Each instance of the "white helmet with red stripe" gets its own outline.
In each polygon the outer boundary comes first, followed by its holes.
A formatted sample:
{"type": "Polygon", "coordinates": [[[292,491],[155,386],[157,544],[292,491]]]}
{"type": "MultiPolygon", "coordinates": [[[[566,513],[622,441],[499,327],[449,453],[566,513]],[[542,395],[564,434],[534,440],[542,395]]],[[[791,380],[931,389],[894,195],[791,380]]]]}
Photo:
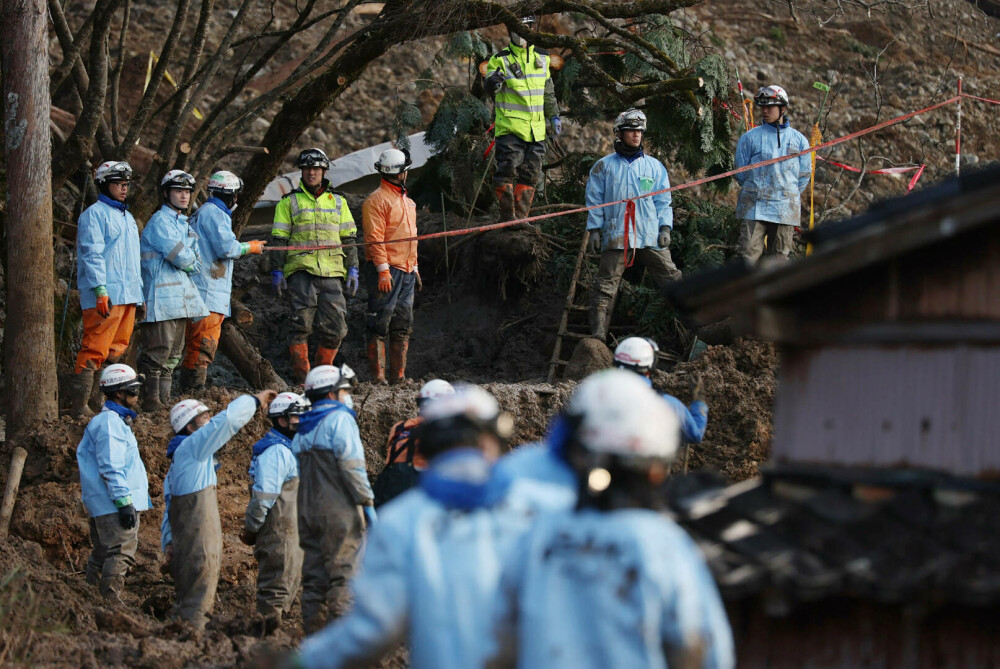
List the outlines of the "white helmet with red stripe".
{"type": "Polygon", "coordinates": [[[628,337],[619,344],[614,353],[614,366],[632,371],[642,375],[647,376],[652,372],[656,364],[658,349],[656,342],[651,339],[640,337],[628,337]]]}
{"type": "Polygon", "coordinates": [[[186,399],[177,403],[172,407],[169,417],[173,431],[178,434],[196,417],[202,413],[209,411],[208,407],[199,401],[192,399],[186,399]]]}

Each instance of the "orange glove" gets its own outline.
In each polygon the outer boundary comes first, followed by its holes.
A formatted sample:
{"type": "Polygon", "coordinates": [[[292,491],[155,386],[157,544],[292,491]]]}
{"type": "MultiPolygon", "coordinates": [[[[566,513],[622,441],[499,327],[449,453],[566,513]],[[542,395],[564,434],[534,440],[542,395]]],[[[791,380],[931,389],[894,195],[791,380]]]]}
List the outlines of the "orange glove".
{"type": "Polygon", "coordinates": [[[103,285],[95,287],[96,303],[96,307],[97,311],[102,317],[107,318],[110,314],[111,305],[109,296],[105,287],[103,285]]]}
{"type": "Polygon", "coordinates": [[[392,279],[389,269],[378,272],[378,288],[379,292],[387,294],[392,290],[392,279]]]}
{"type": "Polygon", "coordinates": [[[262,254],[266,241],[258,240],[254,240],[249,242],[243,243],[243,255],[250,254],[262,254]]]}

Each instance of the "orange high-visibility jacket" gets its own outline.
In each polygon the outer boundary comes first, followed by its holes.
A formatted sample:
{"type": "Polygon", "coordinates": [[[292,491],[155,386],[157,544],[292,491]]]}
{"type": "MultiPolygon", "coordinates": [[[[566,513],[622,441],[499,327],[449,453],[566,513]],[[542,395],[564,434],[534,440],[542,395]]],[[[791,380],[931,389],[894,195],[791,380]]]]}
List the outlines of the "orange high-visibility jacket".
{"type": "MultiPolygon", "coordinates": [[[[389,240],[410,238],[417,235],[415,202],[406,195],[404,190],[382,179],[381,186],[367,198],[363,205],[362,211],[364,237],[366,243],[389,240]]],[[[391,266],[408,273],[417,270],[417,241],[390,243],[366,246],[366,259],[374,263],[377,271],[385,271],[391,266]]]]}

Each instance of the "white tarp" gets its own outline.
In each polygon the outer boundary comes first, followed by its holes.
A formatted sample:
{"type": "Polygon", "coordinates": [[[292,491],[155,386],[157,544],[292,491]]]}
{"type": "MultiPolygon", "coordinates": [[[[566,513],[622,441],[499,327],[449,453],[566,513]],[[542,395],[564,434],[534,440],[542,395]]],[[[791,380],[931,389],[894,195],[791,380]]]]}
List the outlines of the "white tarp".
{"type": "MultiPolygon", "coordinates": [[[[374,165],[382,152],[394,146],[390,141],[357,151],[333,160],[326,175],[334,188],[376,173],[374,165]]],[[[295,189],[299,184],[300,172],[296,171],[278,177],[269,183],[255,207],[265,207],[274,206],[283,195],[295,189]]],[[[411,169],[416,169],[423,166],[435,152],[433,147],[424,142],[424,131],[409,136],[411,164],[411,169]]]]}

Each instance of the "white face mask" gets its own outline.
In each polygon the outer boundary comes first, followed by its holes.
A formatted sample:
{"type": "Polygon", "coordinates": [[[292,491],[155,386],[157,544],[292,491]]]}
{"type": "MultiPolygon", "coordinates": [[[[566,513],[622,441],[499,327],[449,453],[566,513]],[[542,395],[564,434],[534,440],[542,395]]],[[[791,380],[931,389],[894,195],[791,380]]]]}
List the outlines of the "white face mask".
{"type": "Polygon", "coordinates": [[[510,42],[514,45],[520,47],[525,47],[527,43],[525,39],[519,35],[515,33],[510,33],[510,42]]]}
{"type": "Polygon", "coordinates": [[[347,408],[352,409],[354,408],[354,401],[352,395],[348,394],[341,401],[347,408]]]}

